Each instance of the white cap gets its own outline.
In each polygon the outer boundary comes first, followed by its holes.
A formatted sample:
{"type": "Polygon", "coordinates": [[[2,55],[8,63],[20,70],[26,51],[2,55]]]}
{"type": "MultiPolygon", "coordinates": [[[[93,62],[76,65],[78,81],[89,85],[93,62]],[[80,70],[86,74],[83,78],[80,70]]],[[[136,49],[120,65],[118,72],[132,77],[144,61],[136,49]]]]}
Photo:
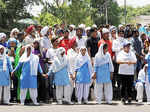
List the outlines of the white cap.
{"type": "Polygon", "coordinates": [[[77,27],[84,29],[85,29],[86,25],[85,27],[85,24],[81,24],[77,27]]]}
{"type": "Polygon", "coordinates": [[[124,26],[121,24],[118,26],[119,29],[124,26]]]}
{"type": "Polygon", "coordinates": [[[94,24],[93,23],[92,28],[97,28],[97,26],[98,25],[94,24]]]}
{"type": "Polygon", "coordinates": [[[86,27],[85,30],[88,31],[86,30],[91,30],[91,27],[86,27]]]}
{"type": "Polygon", "coordinates": [[[68,26],[74,28],[75,28],[75,25],[71,24],[71,25],[68,26]]]}
{"type": "Polygon", "coordinates": [[[108,33],[109,33],[109,30],[107,28],[103,28],[102,31],[103,34],[108,33]]]}

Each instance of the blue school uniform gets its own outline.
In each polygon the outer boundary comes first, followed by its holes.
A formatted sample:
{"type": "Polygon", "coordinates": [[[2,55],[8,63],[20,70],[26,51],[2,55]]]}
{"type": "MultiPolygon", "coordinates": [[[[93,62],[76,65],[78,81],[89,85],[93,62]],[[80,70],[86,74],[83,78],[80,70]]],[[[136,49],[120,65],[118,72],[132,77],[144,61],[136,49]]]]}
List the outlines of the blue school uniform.
{"type": "MultiPolygon", "coordinates": [[[[79,68],[75,70],[77,72],[76,77],[76,83],[81,84],[89,84],[91,81],[91,77],[89,69],[88,62],[87,62],[84,64],[79,68]]],[[[77,66],[78,66],[78,65],[77,64],[77,66]]]]}
{"type": "Polygon", "coordinates": [[[9,58],[10,57],[6,57],[7,63],[6,71],[3,71],[3,60],[0,60],[0,86],[9,86],[10,84],[10,74],[12,71],[13,70],[11,62],[9,58]]]}
{"type": "MultiPolygon", "coordinates": [[[[17,66],[14,71],[20,70],[18,69],[22,67],[22,71],[20,79],[20,87],[21,89],[28,88],[37,88],[37,75],[35,74],[36,75],[31,75],[30,72],[30,67],[31,69],[30,65],[30,61],[26,61],[28,62],[19,62],[19,64],[17,66]]],[[[42,75],[43,73],[43,72],[41,68],[40,64],[38,64],[38,70],[42,75]]]]}

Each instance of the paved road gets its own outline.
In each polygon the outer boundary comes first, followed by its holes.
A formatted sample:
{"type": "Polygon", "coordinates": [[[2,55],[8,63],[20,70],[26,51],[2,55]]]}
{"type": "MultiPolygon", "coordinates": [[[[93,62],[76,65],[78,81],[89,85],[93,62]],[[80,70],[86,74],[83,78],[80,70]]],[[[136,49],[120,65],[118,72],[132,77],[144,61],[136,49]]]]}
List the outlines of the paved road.
{"type": "Polygon", "coordinates": [[[22,106],[15,104],[14,104],[10,106],[8,106],[0,105],[0,112],[150,112],[150,105],[145,104],[143,105],[138,105],[135,103],[134,103],[130,105],[123,105],[119,102],[113,102],[113,105],[108,105],[104,104],[100,105],[95,105],[94,102],[92,102],[88,105],[64,105],[48,104],[43,104],[40,106],[22,106]]]}

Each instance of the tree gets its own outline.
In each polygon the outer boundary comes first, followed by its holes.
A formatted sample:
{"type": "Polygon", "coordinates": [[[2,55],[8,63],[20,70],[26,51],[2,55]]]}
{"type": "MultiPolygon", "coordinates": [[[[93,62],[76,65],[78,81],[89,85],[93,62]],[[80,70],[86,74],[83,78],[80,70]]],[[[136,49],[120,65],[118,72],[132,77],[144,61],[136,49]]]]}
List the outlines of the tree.
{"type": "Polygon", "coordinates": [[[40,25],[45,26],[50,26],[48,25],[52,26],[56,24],[60,24],[62,21],[58,18],[51,14],[47,12],[43,13],[41,13],[38,18],[36,18],[40,24],[40,25]]]}
{"type": "Polygon", "coordinates": [[[62,0],[62,2],[60,5],[60,0],[54,0],[54,2],[53,3],[43,2],[41,3],[45,6],[44,7],[42,12],[48,12],[55,16],[56,17],[57,17],[61,20],[62,20],[68,24],[73,24],[77,25],[83,23],[87,25],[89,25],[93,24],[93,21],[91,19],[90,14],[91,16],[90,11],[91,13],[90,8],[90,0],[62,0]]]}
{"type": "Polygon", "coordinates": [[[107,13],[108,11],[108,22],[109,24],[118,25],[120,22],[120,8],[117,3],[117,2],[113,0],[108,0],[110,1],[106,0],[91,0],[92,14],[92,20],[98,25],[107,23],[105,22],[106,20],[106,6],[108,10],[107,13]]]}
{"type": "Polygon", "coordinates": [[[0,27],[4,29],[10,29],[16,25],[17,20],[28,17],[31,17],[31,15],[27,12],[26,7],[30,5],[37,4],[38,4],[40,0],[0,0],[0,27]]]}

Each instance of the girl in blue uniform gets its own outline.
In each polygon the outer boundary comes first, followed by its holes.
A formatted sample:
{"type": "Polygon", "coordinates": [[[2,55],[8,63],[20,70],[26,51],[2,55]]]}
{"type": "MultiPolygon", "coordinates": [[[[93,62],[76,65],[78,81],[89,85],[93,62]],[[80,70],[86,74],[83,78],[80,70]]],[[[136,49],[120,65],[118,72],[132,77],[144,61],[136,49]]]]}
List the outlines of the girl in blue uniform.
{"type": "Polygon", "coordinates": [[[56,58],[55,56],[53,63],[52,61],[52,66],[50,68],[48,75],[51,75],[51,72],[55,73],[54,74],[54,83],[56,86],[56,96],[57,102],[58,104],[62,104],[62,101],[66,102],[68,104],[72,104],[71,100],[70,91],[69,92],[70,88],[69,73],[69,68],[67,58],[65,54],[65,49],[62,47],[61,47],[57,49],[56,58]],[[64,100],[63,98],[64,95],[64,100]]]}
{"type": "Polygon", "coordinates": [[[32,47],[30,45],[26,45],[28,46],[25,46],[25,50],[23,55],[21,57],[19,61],[19,63],[15,69],[12,73],[12,75],[13,75],[15,71],[20,70],[18,69],[22,67],[22,73],[20,79],[21,86],[20,84],[21,91],[20,95],[21,105],[24,105],[25,97],[26,99],[26,94],[29,88],[30,96],[32,100],[35,105],[40,105],[37,102],[37,76],[38,70],[42,75],[43,73],[43,72],[39,63],[39,57],[36,55],[32,54],[32,47]]]}
{"type": "Polygon", "coordinates": [[[112,76],[114,69],[111,58],[110,54],[107,52],[108,48],[108,45],[106,44],[102,44],[99,49],[98,53],[96,55],[94,65],[94,74],[92,78],[95,79],[96,79],[96,95],[98,104],[102,104],[101,103],[103,96],[103,92],[105,96],[106,103],[111,104],[112,102],[112,97],[113,93],[112,88],[112,80],[111,82],[112,76]]]}
{"type": "Polygon", "coordinates": [[[10,96],[10,73],[11,73],[13,69],[11,63],[11,62],[8,56],[6,56],[6,51],[5,46],[4,48],[1,44],[0,46],[0,101],[2,101],[2,88],[3,90],[3,103],[5,104],[9,104],[10,96]]]}
{"type": "Polygon", "coordinates": [[[91,81],[92,67],[92,66],[89,55],[88,55],[86,47],[81,47],[80,50],[80,52],[78,56],[77,57],[75,67],[75,71],[74,76],[76,84],[76,93],[78,101],[78,104],[81,104],[82,102],[82,98],[84,99],[84,103],[86,104],[88,103],[89,89],[91,81]]]}

